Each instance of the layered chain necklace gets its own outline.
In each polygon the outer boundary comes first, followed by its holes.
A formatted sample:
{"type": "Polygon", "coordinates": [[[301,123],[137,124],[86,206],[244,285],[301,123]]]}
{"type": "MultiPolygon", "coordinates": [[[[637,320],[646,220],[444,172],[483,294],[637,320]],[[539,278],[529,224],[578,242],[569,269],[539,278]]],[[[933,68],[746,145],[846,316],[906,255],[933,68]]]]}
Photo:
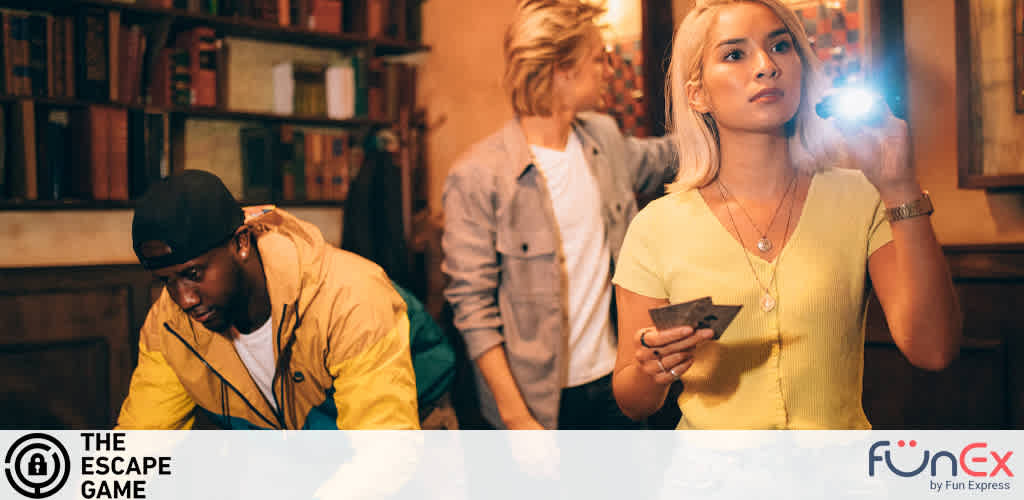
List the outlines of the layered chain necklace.
{"type": "MultiPolygon", "coordinates": [[[[764,231],[760,229],[738,199],[736,199],[737,204],[751,225],[761,236],[757,243],[756,247],[763,253],[768,253],[775,247],[767,236],[771,229],[782,206],[794,185],[797,178],[797,174],[794,174],[778,204],[770,220],[768,225],[764,231]]],[[[721,190],[730,196],[732,196],[730,192],[723,182],[719,179],[718,183],[721,190]]]]}
{"type": "MultiPolygon", "coordinates": [[[[770,312],[777,306],[777,300],[771,295],[771,288],[775,280],[781,254],[777,255],[772,264],[771,274],[766,284],[762,282],[746,249],[746,245],[738,228],[728,204],[728,199],[731,195],[720,179],[717,184],[732,227],[742,247],[743,254],[759,287],[764,292],[760,302],[761,307],[764,312],[770,312]]],[[[789,206],[786,225],[781,241],[784,242],[789,233],[795,201],[795,197],[789,206]]],[[[766,239],[766,234],[762,234],[762,239],[758,244],[758,249],[766,253],[771,247],[770,241],[766,239]],[[761,248],[761,241],[768,241],[768,250],[761,248]]],[[[794,175],[777,209],[776,214],[789,194],[798,176],[794,175]]],[[[758,228],[754,226],[756,231],[760,232],[758,228]]]]}

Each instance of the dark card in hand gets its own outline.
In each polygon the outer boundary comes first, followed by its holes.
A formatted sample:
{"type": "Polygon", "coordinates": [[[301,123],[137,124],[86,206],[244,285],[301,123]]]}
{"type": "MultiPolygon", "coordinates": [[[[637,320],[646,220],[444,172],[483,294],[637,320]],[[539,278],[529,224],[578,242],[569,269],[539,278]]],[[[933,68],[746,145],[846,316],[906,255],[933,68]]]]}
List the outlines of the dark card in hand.
{"type": "Polygon", "coordinates": [[[656,328],[662,330],[682,326],[691,326],[697,329],[709,328],[713,330],[715,339],[719,339],[743,306],[719,305],[714,305],[710,296],[696,300],[648,310],[656,328]]]}
{"type": "Polygon", "coordinates": [[[663,330],[685,325],[694,325],[699,318],[701,318],[708,313],[712,304],[712,297],[705,297],[690,301],[659,308],[651,309],[649,313],[656,328],[663,330]]]}

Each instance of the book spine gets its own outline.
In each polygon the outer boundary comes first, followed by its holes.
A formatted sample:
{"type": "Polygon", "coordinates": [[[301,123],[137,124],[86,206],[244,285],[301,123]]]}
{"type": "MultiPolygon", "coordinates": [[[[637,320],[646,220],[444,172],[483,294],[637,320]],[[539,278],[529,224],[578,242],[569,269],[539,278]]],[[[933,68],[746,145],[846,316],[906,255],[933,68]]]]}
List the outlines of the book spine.
{"type": "Polygon", "coordinates": [[[223,39],[218,39],[216,43],[216,105],[224,109],[230,109],[229,104],[230,100],[229,69],[230,54],[229,45],[223,39]]]}
{"type": "Polygon", "coordinates": [[[55,66],[57,47],[55,41],[55,25],[56,21],[53,16],[45,16],[45,52],[43,56],[46,72],[46,91],[44,95],[50,97],[56,97],[57,95],[55,76],[56,67],[55,66]]]}
{"type": "Polygon", "coordinates": [[[305,143],[306,139],[304,131],[297,129],[293,131],[293,136],[292,140],[293,144],[292,149],[293,155],[291,176],[294,180],[295,191],[294,196],[294,200],[308,200],[306,177],[305,143]]]}
{"type": "Polygon", "coordinates": [[[64,61],[63,59],[66,97],[73,98],[77,95],[76,90],[76,69],[75,64],[76,60],[80,61],[81,59],[76,57],[75,19],[71,17],[64,17],[63,20],[65,34],[64,37],[64,61]]]}
{"type": "Polygon", "coordinates": [[[103,8],[85,7],[79,14],[76,30],[78,39],[78,75],[76,87],[79,96],[85,99],[101,101],[106,101],[110,99],[108,32],[108,18],[103,8]]]}
{"type": "Polygon", "coordinates": [[[342,5],[340,0],[310,0],[311,4],[308,28],[315,31],[327,33],[341,33],[342,29],[342,5]]]}
{"type": "Polygon", "coordinates": [[[286,124],[280,127],[279,132],[279,140],[277,145],[277,149],[280,160],[281,176],[280,189],[281,193],[280,200],[296,200],[296,189],[294,171],[295,145],[294,138],[294,127],[286,124]]]}
{"type": "Polygon", "coordinates": [[[8,91],[11,95],[30,96],[32,92],[30,57],[30,30],[26,15],[19,13],[10,12],[5,14],[5,36],[6,60],[9,66],[8,91]]]}
{"type": "Polygon", "coordinates": [[[118,101],[130,104],[134,102],[137,85],[136,79],[141,74],[137,71],[141,63],[140,53],[141,33],[139,26],[133,26],[129,28],[120,30],[119,53],[121,70],[119,74],[118,101]]]}
{"type": "Polygon", "coordinates": [[[185,50],[175,49],[170,52],[169,56],[170,64],[170,86],[171,92],[170,99],[172,105],[177,106],[187,107],[191,105],[193,101],[193,93],[190,68],[189,63],[189,53],[185,50]]]}
{"type": "Polygon", "coordinates": [[[96,200],[106,200],[110,198],[110,119],[106,107],[95,105],[87,107],[87,126],[90,139],[89,150],[89,161],[91,177],[92,198],[96,200]]]}
{"type": "Polygon", "coordinates": [[[28,64],[30,95],[42,97],[49,96],[49,76],[48,66],[49,52],[47,43],[49,38],[48,31],[48,16],[38,15],[29,15],[26,20],[29,32],[28,49],[28,64]]]}
{"type": "Polygon", "coordinates": [[[188,64],[191,82],[192,94],[192,105],[202,107],[215,107],[217,103],[217,42],[214,29],[207,27],[196,27],[183,35],[178,46],[188,52],[188,64]]]}
{"type": "Polygon", "coordinates": [[[330,195],[328,199],[336,201],[344,201],[347,196],[349,182],[347,158],[348,152],[348,134],[344,133],[336,133],[329,137],[326,146],[325,158],[326,170],[329,177],[330,191],[330,195]]]}
{"type": "Polygon", "coordinates": [[[171,104],[171,62],[170,57],[173,49],[167,48],[163,48],[155,59],[155,62],[152,79],[149,84],[149,88],[148,92],[150,105],[160,107],[169,107],[171,104]]]}
{"type": "Polygon", "coordinates": [[[306,200],[323,200],[323,191],[322,148],[322,134],[315,132],[307,132],[305,135],[304,147],[305,151],[304,158],[304,173],[306,188],[306,200]]]}
{"type": "Polygon", "coordinates": [[[148,152],[147,145],[149,140],[147,126],[148,115],[143,110],[131,110],[127,112],[128,156],[129,195],[133,200],[145,193],[149,183],[147,156],[148,152]]]}
{"type": "Polygon", "coordinates": [[[109,199],[127,201],[130,197],[128,151],[128,133],[127,110],[116,108],[107,108],[106,112],[110,129],[108,134],[109,142],[109,199]]]}
{"type": "Polygon", "coordinates": [[[284,26],[291,26],[291,21],[290,10],[291,12],[290,0],[277,0],[277,21],[279,25],[284,26]]]}
{"type": "Polygon", "coordinates": [[[52,89],[51,96],[56,97],[69,97],[67,94],[65,68],[64,61],[65,57],[64,52],[66,46],[64,39],[66,32],[63,18],[58,17],[53,19],[52,24],[52,40],[49,63],[51,70],[51,79],[52,89]]]}
{"type": "Polygon", "coordinates": [[[12,187],[14,196],[29,200],[34,200],[38,199],[36,120],[33,100],[22,100],[15,103],[16,121],[12,129],[15,144],[13,172],[14,182],[12,187]]]}
{"type": "Polygon", "coordinates": [[[366,0],[366,14],[367,35],[370,37],[382,37],[386,35],[386,8],[384,0],[366,0]]]}
{"type": "Polygon", "coordinates": [[[121,30],[120,11],[110,9],[107,13],[108,21],[107,25],[108,33],[108,38],[106,46],[108,51],[108,63],[109,67],[108,74],[109,96],[109,100],[117,100],[120,94],[120,76],[121,72],[120,61],[121,30]]]}
{"type": "Polygon", "coordinates": [[[41,116],[44,129],[41,133],[44,137],[38,156],[41,171],[45,169],[47,178],[43,182],[41,174],[39,183],[40,198],[42,198],[45,190],[45,199],[59,200],[67,195],[68,176],[71,165],[69,154],[71,150],[71,112],[68,108],[51,107],[41,116]]]}

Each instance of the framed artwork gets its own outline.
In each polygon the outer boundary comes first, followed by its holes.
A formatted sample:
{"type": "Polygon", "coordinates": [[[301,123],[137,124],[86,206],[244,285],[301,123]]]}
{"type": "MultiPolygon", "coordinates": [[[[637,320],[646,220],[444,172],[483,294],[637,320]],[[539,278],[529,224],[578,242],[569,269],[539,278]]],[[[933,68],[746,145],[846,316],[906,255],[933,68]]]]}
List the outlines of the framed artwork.
{"type": "Polygon", "coordinates": [[[965,0],[956,2],[958,113],[960,117],[959,158],[959,186],[963,188],[998,189],[1024,188],[1024,80],[1024,0],[965,0]]]}

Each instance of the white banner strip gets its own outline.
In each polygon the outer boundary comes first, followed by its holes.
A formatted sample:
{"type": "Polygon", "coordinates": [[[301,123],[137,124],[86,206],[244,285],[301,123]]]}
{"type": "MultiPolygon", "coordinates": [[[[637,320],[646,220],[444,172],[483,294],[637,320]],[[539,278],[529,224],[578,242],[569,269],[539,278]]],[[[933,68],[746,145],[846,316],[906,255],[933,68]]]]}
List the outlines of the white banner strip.
{"type": "Polygon", "coordinates": [[[6,480],[0,483],[0,498],[77,498],[264,500],[299,499],[599,499],[809,499],[1024,498],[1024,485],[1018,481],[1019,450],[1024,450],[1024,431],[718,431],[690,432],[656,431],[472,431],[392,432],[286,431],[77,432],[0,431],[0,448],[6,480]]]}

